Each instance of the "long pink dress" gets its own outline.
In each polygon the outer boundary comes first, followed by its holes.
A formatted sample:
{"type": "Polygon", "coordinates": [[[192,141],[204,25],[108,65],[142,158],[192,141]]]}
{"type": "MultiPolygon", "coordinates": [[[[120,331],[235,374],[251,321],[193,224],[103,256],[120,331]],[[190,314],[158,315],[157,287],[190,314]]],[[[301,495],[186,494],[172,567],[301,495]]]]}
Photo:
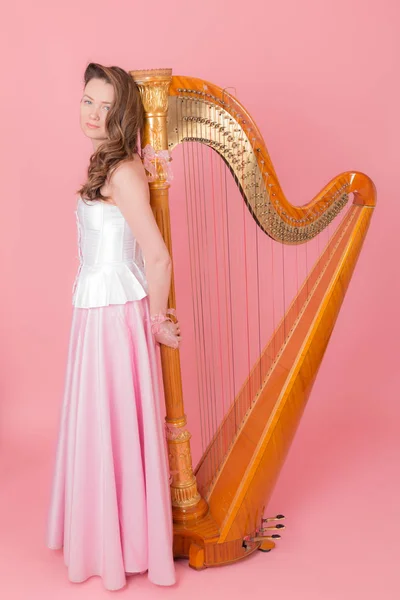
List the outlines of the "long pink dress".
{"type": "Polygon", "coordinates": [[[141,250],[119,208],[102,202],[84,203],[79,196],[76,210],[80,264],[73,291],[73,311],[63,399],[48,522],[47,546],[52,549],[62,549],[69,579],[74,582],[81,582],[94,575],[100,575],[107,590],[118,590],[126,585],[126,573],[137,573],[148,570],[148,579],[156,585],[171,586],[176,580],[172,547],[172,517],[166,442],[164,432],[158,356],[149,321],[149,304],[141,250]]]}

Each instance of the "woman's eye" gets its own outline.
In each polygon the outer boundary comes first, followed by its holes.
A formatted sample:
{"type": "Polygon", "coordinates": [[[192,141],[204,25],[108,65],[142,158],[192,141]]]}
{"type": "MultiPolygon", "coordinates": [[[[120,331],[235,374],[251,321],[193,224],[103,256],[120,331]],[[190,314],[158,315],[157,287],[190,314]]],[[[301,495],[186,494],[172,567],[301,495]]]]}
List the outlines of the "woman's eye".
{"type": "MultiPolygon", "coordinates": [[[[88,103],[91,104],[91,101],[87,99],[86,100],[85,98],[84,103],[88,103]]],[[[108,106],[107,106],[102,107],[107,109],[107,111],[112,107],[108,106]]]]}

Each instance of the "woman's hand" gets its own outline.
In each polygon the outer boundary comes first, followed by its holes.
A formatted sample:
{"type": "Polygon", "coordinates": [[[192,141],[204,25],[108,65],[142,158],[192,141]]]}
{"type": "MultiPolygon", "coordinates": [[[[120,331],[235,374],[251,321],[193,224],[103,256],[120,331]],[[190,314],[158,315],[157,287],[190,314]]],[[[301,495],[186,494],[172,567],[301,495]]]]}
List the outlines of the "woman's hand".
{"type": "Polygon", "coordinates": [[[158,332],[154,334],[155,339],[158,343],[166,345],[175,349],[179,347],[181,340],[180,331],[180,327],[179,322],[174,323],[174,322],[167,320],[159,324],[159,328],[158,332]]]}
{"type": "Polygon", "coordinates": [[[151,322],[151,328],[155,339],[158,343],[166,345],[175,349],[179,347],[181,341],[180,330],[180,325],[176,317],[176,311],[172,308],[151,316],[150,320],[151,322]],[[173,315],[175,322],[171,317],[168,315],[173,315]]]}

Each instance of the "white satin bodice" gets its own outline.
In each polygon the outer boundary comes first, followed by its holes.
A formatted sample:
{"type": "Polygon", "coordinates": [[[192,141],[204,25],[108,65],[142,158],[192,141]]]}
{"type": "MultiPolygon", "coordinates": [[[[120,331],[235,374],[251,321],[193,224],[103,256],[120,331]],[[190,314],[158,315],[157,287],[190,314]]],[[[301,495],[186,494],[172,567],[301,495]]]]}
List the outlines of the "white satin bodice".
{"type": "Polygon", "coordinates": [[[87,205],[79,195],[75,212],[77,225],[79,258],[80,263],[73,287],[73,295],[72,302],[74,306],[84,308],[104,306],[111,304],[123,304],[131,300],[139,300],[148,294],[148,290],[144,267],[144,260],[141,249],[132,233],[126,220],[117,206],[99,201],[89,201],[87,205]]]}

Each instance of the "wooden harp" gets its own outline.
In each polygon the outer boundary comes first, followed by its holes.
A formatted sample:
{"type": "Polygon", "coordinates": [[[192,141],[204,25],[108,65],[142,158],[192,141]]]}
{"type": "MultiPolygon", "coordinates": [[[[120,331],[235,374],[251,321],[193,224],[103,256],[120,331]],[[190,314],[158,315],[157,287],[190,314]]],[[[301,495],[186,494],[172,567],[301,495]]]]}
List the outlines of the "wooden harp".
{"type": "MultiPolygon", "coordinates": [[[[376,189],[370,178],[359,172],[345,172],[335,177],[306,205],[296,206],[289,203],[283,193],[260,132],[250,115],[235,97],[217,86],[197,78],[173,76],[171,69],[130,71],[140,90],[146,114],[142,148],[148,146],[153,175],[150,185],[152,208],[167,245],[172,255],[166,151],[182,145],[189,157],[184,164],[188,181],[187,200],[199,211],[200,199],[207,201],[212,194],[206,191],[205,180],[213,178],[218,168],[226,210],[217,210],[210,218],[219,219],[218,226],[229,235],[226,220],[234,206],[226,203],[228,192],[227,175],[238,192],[248,228],[252,224],[251,243],[257,238],[258,253],[252,264],[256,274],[245,271],[247,277],[259,291],[255,304],[246,283],[246,301],[234,317],[232,305],[224,307],[214,325],[222,327],[221,313],[226,317],[227,342],[221,339],[222,349],[210,366],[209,356],[214,350],[212,315],[221,298],[216,286],[195,314],[202,331],[200,359],[207,361],[217,384],[221,384],[221,373],[232,365],[236,348],[232,338],[245,321],[249,330],[256,328],[258,352],[254,353],[254,343],[245,360],[237,360],[239,374],[228,402],[217,402],[218,413],[204,440],[202,453],[194,469],[182,389],[180,351],[162,346],[161,355],[166,408],[166,431],[171,479],[171,496],[174,526],[174,553],[176,557],[188,557],[190,566],[196,569],[227,564],[250,555],[256,548],[267,551],[274,547],[279,524],[266,525],[264,511],[300,420],[360,252],[376,201],[376,189]],[[304,276],[289,293],[275,294],[285,283],[285,256],[295,262],[301,256],[302,265],[290,270],[304,276]],[[264,309],[263,298],[272,294],[275,305],[268,326],[261,326],[264,309]],[[198,152],[198,148],[213,156],[206,169],[198,152]]],[[[207,214],[200,215],[189,237],[194,244],[199,231],[207,227],[207,214]]],[[[219,260],[216,267],[234,272],[239,255],[226,262],[219,260]]],[[[199,393],[200,406],[216,411],[216,406],[206,402],[207,385],[199,393]]],[[[216,233],[215,250],[223,252],[223,234],[216,233]]],[[[171,288],[169,304],[176,307],[174,282],[171,288]]],[[[205,277],[200,263],[199,277],[205,277]]]]}

